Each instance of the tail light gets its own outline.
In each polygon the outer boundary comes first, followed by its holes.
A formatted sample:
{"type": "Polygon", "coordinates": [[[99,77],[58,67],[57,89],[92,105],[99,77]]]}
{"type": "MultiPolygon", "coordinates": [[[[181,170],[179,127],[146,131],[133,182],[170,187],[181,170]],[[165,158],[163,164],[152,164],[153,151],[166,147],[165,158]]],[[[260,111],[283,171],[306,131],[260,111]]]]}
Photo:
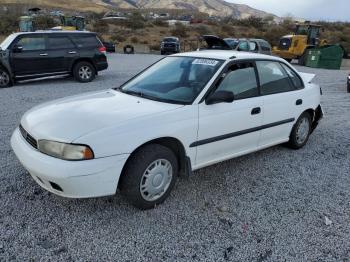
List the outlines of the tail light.
{"type": "Polygon", "coordinates": [[[98,50],[102,53],[106,54],[106,47],[105,46],[101,46],[101,48],[100,46],[98,50]]]}

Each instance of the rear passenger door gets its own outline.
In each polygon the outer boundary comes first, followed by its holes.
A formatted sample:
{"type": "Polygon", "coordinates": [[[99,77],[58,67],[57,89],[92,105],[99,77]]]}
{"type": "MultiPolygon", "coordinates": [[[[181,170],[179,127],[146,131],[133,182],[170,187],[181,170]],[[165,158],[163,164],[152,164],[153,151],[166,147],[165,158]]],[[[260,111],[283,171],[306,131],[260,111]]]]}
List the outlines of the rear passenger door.
{"type": "Polygon", "coordinates": [[[274,61],[257,61],[256,64],[260,82],[260,90],[263,100],[263,127],[259,143],[259,147],[263,147],[287,141],[289,138],[291,130],[296,120],[304,110],[303,107],[302,92],[303,85],[301,80],[294,72],[294,71],[282,63],[274,61]]]}
{"type": "Polygon", "coordinates": [[[78,55],[78,52],[76,47],[72,41],[67,35],[59,34],[50,34],[48,37],[48,51],[50,59],[50,64],[49,62],[48,68],[50,72],[66,72],[70,71],[70,67],[71,65],[78,55]]]}

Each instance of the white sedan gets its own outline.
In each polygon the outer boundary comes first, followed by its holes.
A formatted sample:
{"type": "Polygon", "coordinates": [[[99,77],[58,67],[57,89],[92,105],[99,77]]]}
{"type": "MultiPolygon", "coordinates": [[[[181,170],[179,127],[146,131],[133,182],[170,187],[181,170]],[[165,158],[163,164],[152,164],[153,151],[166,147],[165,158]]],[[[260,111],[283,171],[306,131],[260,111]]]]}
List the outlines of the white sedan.
{"type": "Polygon", "coordinates": [[[165,200],[174,186],[176,179],[179,175],[190,175],[192,171],[223,161],[282,143],[287,143],[291,148],[298,149],[304,146],[323,115],[320,104],[321,88],[311,82],[314,75],[299,73],[282,59],[263,55],[220,50],[183,53],[164,58],[118,88],[74,96],[43,104],[32,109],[23,116],[19,127],[15,130],[11,139],[12,147],[19,160],[39,185],[51,192],[64,197],[78,198],[97,197],[115,194],[118,188],[134,206],[144,209],[151,208],[165,200]]]}

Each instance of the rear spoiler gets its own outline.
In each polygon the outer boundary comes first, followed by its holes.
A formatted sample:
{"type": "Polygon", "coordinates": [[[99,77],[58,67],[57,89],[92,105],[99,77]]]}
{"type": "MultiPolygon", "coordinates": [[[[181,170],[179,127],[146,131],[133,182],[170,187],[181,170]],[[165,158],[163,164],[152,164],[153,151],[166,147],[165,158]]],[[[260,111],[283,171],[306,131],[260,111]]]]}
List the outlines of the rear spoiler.
{"type": "Polygon", "coordinates": [[[315,74],[305,73],[299,72],[299,74],[305,83],[311,83],[311,82],[315,77],[316,75],[315,74]]]}

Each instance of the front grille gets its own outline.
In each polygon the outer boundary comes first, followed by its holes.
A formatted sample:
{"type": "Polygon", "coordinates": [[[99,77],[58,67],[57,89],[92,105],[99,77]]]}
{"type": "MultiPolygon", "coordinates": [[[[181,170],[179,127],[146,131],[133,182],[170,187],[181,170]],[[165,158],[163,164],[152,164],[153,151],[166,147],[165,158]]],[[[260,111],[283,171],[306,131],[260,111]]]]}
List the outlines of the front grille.
{"type": "Polygon", "coordinates": [[[292,42],[290,38],[282,38],[280,41],[279,45],[279,49],[282,50],[288,50],[291,46],[291,42],[292,42]]]}
{"type": "Polygon", "coordinates": [[[21,124],[19,127],[21,133],[23,137],[30,145],[36,149],[37,149],[38,145],[37,147],[37,142],[35,138],[30,135],[22,126],[21,124]]]}

